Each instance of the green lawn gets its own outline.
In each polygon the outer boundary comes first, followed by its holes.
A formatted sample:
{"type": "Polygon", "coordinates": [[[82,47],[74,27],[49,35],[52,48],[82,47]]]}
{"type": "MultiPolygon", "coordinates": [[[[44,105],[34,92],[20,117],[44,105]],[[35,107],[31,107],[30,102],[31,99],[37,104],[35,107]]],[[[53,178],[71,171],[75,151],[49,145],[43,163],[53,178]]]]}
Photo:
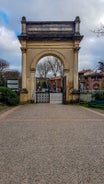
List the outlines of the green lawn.
{"type": "Polygon", "coordinates": [[[8,106],[0,104],[0,111],[4,110],[10,107],[8,107],[8,106]]]}
{"type": "Polygon", "coordinates": [[[84,107],[91,108],[96,108],[104,110],[104,105],[94,105],[90,106],[86,103],[81,103],[80,105],[84,107]]]}

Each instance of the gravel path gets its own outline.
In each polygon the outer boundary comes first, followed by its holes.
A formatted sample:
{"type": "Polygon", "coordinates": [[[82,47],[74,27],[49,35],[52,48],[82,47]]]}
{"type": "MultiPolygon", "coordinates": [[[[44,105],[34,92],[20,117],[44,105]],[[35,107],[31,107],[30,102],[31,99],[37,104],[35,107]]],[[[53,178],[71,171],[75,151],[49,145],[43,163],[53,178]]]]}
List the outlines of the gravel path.
{"type": "Polygon", "coordinates": [[[0,184],[104,184],[104,117],[102,114],[87,110],[79,106],[71,105],[73,106],[66,105],[44,104],[31,104],[17,107],[13,110],[6,112],[2,115],[0,115],[0,184]]]}

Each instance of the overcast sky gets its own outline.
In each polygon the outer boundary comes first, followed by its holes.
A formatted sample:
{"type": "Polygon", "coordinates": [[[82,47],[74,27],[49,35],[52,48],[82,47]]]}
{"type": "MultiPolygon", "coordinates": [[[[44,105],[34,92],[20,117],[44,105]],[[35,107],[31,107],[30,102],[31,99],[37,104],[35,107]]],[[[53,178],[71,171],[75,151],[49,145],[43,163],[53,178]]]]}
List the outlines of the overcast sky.
{"type": "Polygon", "coordinates": [[[79,16],[81,20],[81,34],[85,36],[84,37],[81,43],[81,48],[79,52],[79,70],[86,68],[94,69],[97,65],[98,62],[103,58],[104,58],[104,37],[98,37],[94,34],[93,34],[91,30],[95,29],[103,24],[104,24],[104,0],[50,0],[0,0],[0,58],[7,60],[10,64],[10,68],[20,69],[21,67],[21,57],[20,44],[17,38],[17,35],[19,35],[21,31],[21,25],[20,21],[22,16],[26,16],[27,20],[36,21],[40,21],[40,20],[44,21],[49,20],[71,21],[75,19],[76,16],[79,16]]]}

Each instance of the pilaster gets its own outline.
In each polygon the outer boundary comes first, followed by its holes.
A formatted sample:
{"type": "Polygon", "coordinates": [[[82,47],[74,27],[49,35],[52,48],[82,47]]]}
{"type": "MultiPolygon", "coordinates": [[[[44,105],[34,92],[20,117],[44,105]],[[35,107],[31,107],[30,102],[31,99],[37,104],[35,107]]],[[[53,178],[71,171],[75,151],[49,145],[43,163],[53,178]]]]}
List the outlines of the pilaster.
{"type": "Polygon", "coordinates": [[[36,87],[35,83],[36,79],[35,74],[35,70],[32,70],[31,73],[31,98],[33,94],[36,90],[36,88],[35,85],[36,87]]]}
{"type": "Polygon", "coordinates": [[[22,54],[22,89],[25,89],[26,87],[26,53],[27,49],[25,48],[21,48],[22,54]]]}
{"type": "Polygon", "coordinates": [[[74,50],[74,70],[73,74],[74,82],[74,90],[78,90],[78,53],[80,48],[79,47],[75,47],[74,50]]]}
{"type": "Polygon", "coordinates": [[[69,99],[69,83],[68,85],[69,81],[69,76],[70,78],[69,73],[69,69],[64,69],[64,76],[66,76],[66,103],[69,99]]]}

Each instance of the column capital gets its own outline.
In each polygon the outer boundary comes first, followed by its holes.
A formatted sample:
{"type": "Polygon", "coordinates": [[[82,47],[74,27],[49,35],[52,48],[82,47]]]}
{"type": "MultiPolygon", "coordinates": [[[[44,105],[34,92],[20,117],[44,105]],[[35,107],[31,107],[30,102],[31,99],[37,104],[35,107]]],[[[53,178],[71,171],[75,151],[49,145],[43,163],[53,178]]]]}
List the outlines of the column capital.
{"type": "Polygon", "coordinates": [[[74,47],[73,49],[74,53],[78,52],[80,49],[80,47],[74,47]]]}
{"type": "Polygon", "coordinates": [[[22,47],[21,48],[22,53],[26,53],[27,49],[22,47]]]}
{"type": "Polygon", "coordinates": [[[63,73],[67,73],[71,70],[70,69],[66,69],[66,67],[63,71],[65,72],[63,73]]]}
{"type": "Polygon", "coordinates": [[[30,68],[31,73],[32,72],[35,72],[37,70],[34,68],[30,68]]]}

